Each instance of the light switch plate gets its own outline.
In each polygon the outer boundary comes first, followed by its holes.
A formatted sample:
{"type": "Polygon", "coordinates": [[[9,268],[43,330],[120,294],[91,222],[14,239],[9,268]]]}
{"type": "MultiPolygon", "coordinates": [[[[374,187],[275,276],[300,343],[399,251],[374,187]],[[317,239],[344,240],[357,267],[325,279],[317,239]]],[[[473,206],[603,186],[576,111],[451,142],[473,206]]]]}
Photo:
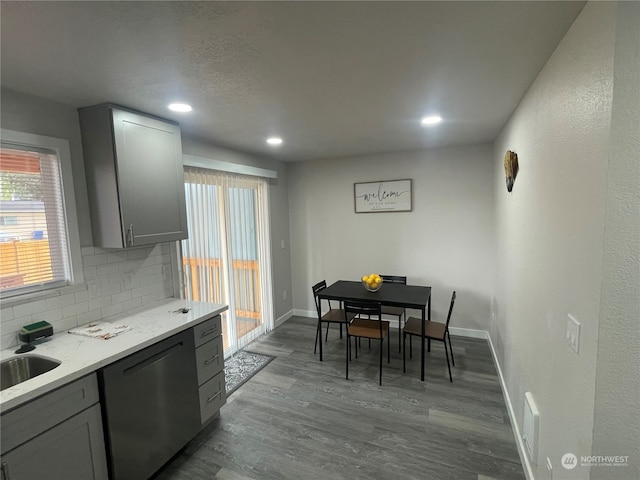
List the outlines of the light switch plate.
{"type": "Polygon", "coordinates": [[[567,324],[566,329],[566,339],[572,349],[575,353],[579,353],[580,323],[570,314],[568,314],[567,324]]]}

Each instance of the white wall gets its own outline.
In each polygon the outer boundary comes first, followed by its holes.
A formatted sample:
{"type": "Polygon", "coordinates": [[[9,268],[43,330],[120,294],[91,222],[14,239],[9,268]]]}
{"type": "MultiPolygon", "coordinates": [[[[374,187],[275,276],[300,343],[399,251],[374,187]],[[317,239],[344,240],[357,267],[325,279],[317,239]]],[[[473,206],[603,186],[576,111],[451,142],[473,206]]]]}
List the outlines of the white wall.
{"type": "Polygon", "coordinates": [[[408,276],[408,283],[433,286],[432,309],[436,320],[445,320],[452,290],[459,291],[451,326],[487,330],[489,323],[490,300],[493,294],[494,247],[492,189],[491,145],[416,152],[374,155],[294,164],[290,166],[289,179],[294,308],[299,313],[314,314],[311,285],[325,278],[328,284],[339,279],[359,280],[362,275],[373,272],[408,276]],[[413,212],[354,214],[354,183],[394,179],[413,179],[413,212]]]}
{"type": "MultiPolygon", "coordinates": [[[[602,302],[601,297],[604,250],[622,246],[604,242],[607,219],[606,203],[616,187],[615,182],[608,182],[616,25],[616,3],[594,2],[586,6],[541,72],[495,143],[494,159],[496,216],[498,251],[497,290],[493,305],[495,319],[490,332],[518,426],[522,428],[524,393],[531,391],[540,411],[540,437],[538,463],[532,470],[536,478],[546,478],[545,457],[551,458],[555,479],[587,479],[590,474],[589,467],[579,466],[572,470],[564,469],[559,462],[564,454],[587,455],[626,455],[619,451],[592,451],[595,400],[602,302]],[[517,152],[521,169],[511,195],[504,185],[503,157],[507,149],[517,152]],[[575,354],[564,339],[568,314],[575,316],[581,323],[580,352],[575,354]]],[[[619,469],[617,478],[639,478],[630,470],[619,469]]],[[[639,220],[628,210],[622,222],[639,220]]],[[[611,380],[614,385],[625,377],[611,380]]],[[[637,182],[637,156],[634,173],[637,182]]],[[[637,411],[626,410],[637,418],[637,411]]]]}
{"type": "Polygon", "coordinates": [[[608,453],[629,456],[629,468],[593,467],[591,479],[621,480],[640,477],[640,416],[637,403],[640,398],[640,2],[624,2],[619,4],[617,14],[611,137],[608,179],[602,294],[600,314],[594,422],[593,454],[600,455],[608,453]]]}

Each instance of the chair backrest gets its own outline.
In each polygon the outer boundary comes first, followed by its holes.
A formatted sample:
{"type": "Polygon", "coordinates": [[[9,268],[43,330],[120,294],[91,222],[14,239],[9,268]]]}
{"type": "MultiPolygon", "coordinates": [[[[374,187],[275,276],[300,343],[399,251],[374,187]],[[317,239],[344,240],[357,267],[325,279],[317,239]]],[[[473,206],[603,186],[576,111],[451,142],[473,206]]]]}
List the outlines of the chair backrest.
{"type": "Polygon", "coordinates": [[[407,283],[407,277],[405,276],[383,275],[379,275],[383,278],[383,283],[389,283],[402,284],[406,285],[407,283]]]}
{"type": "MultiPolygon", "coordinates": [[[[345,300],[344,305],[345,319],[348,319],[350,313],[354,314],[356,319],[358,317],[362,318],[365,316],[370,319],[373,317],[377,317],[380,329],[381,339],[382,337],[382,308],[380,302],[370,301],[361,301],[345,300]]],[[[349,327],[349,321],[347,321],[347,330],[349,327]]]]}
{"type": "Polygon", "coordinates": [[[318,316],[320,317],[322,316],[321,312],[321,308],[320,301],[317,295],[321,291],[327,287],[326,280],[323,280],[319,282],[312,286],[312,290],[315,304],[318,316]]]}
{"type": "Polygon", "coordinates": [[[451,318],[452,312],[456,298],[456,291],[453,291],[449,310],[446,322],[447,329],[451,318]]]}

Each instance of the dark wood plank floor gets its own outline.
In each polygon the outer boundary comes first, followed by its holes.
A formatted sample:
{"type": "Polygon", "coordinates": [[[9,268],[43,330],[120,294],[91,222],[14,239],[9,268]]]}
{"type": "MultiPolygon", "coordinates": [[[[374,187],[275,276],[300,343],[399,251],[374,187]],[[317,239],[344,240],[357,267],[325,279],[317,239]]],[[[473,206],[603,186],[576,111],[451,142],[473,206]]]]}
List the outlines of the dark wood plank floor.
{"type": "Polygon", "coordinates": [[[525,479],[490,350],[485,340],[452,337],[456,365],[453,369],[453,383],[449,382],[443,346],[436,341],[427,357],[427,381],[420,382],[419,343],[414,338],[414,358],[408,361],[406,375],[402,371],[402,356],[398,351],[397,330],[391,336],[391,364],[383,363],[383,386],[378,385],[378,343],[364,348],[362,354],[350,363],[350,379],[345,381],[345,340],[340,340],[337,326],[331,326],[323,363],[313,353],[315,322],[310,318],[293,317],[277,329],[250,345],[249,350],[278,356],[272,362],[233,394],[221,411],[220,417],[198,435],[158,476],[158,480],[365,479],[506,480],[525,479]]]}

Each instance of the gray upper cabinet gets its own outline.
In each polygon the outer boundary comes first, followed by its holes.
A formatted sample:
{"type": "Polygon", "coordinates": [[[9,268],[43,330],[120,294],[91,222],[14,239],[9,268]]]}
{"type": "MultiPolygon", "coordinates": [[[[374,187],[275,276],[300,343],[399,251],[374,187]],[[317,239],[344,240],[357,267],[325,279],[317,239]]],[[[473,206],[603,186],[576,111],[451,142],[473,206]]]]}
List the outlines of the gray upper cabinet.
{"type": "Polygon", "coordinates": [[[120,248],[187,239],[187,230],[181,140],[179,125],[169,121],[109,104],[79,109],[79,113],[87,183],[90,204],[94,246],[120,248]]]}

